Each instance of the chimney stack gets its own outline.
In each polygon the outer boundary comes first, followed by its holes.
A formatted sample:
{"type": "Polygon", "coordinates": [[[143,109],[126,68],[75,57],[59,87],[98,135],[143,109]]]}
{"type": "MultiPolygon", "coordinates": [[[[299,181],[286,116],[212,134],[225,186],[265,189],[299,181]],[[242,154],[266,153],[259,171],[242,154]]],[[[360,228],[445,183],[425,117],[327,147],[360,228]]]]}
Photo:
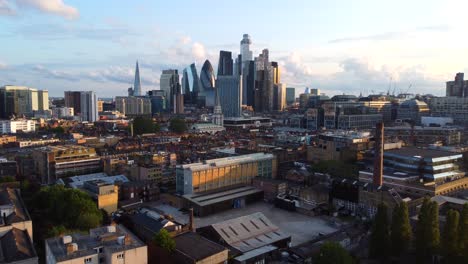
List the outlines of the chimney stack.
{"type": "Polygon", "coordinates": [[[383,182],[383,165],[384,143],[384,126],[383,122],[379,122],[376,126],[375,141],[374,150],[375,154],[374,161],[373,182],[373,184],[378,186],[382,186],[383,182]]]}
{"type": "Polygon", "coordinates": [[[194,216],[193,208],[191,208],[189,209],[190,213],[189,225],[189,229],[191,232],[195,232],[194,216]]]}

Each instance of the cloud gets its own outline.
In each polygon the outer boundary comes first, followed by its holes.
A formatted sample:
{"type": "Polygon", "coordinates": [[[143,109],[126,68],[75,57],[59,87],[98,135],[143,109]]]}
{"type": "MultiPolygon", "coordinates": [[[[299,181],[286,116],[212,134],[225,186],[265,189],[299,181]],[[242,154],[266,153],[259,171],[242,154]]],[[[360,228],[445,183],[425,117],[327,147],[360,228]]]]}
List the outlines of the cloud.
{"type": "Polygon", "coordinates": [[[195,42],[192,46],[192,55],[198,60],[202,60],[206,59],[206,52],[205,48],[201,43],[195,42]]]}
{"type": "Polygon", "coordinates": [[[0,61],[0,70],[8,68],[6,67],[8,66],[4,63],[0,61]]]}
{"type": "Polygon", "coordinates": [[[12,16],[16,15],[16,11],[12,8],[10,3],[6,0],[0,0],[0,16],[12,16]]]}
{"type": "Polygon", "coordinates": [[[334,39],[329,41],[329,43],[344,43],[348,42],[367,41],[382,41],[393,40],[411,37],[421,33],[428,32],[445,32],[450,31],[451,27],[447,25],[437,25],[433,26],[421,27],[411,30],[403,31],[388,32],[377,34],[363,36],[351,37],[340,38],[334,39]]]}
{"type": "Polygon", "coordinates": [[[31,70],[36,73],[37,73],[46,78],[59,80],[74,81],[79,81],[78,77],[72,74],[64,72],[53,70],[48,69],[41,65],[35,65],[31,70]]]}
{"type": "Polygon", "coordinates": [[[61,16],[68,19],[76,19],[79,17],[79,13],[78,9],[72,6],[67,5],[61,0],[16,0],[16,5],[20,8],[29,8],[41,11],[42,12],[56,15],[61,16]]]}

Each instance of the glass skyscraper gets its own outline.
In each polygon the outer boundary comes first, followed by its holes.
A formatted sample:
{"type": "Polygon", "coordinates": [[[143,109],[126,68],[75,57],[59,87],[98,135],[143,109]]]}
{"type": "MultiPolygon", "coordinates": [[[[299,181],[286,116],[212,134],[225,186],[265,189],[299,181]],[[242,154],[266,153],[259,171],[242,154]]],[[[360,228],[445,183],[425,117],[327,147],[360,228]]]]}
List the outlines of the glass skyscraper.
{"type": "Polygon", "coordinates": [[[216,106],[215,105],[215,95],[214,91],[215,83],[215,76],[213,68],[209,60],[206,60],[203,65],[200,74],[200,91],[198,97],[199,100],[203,106],[212,107],[216,106]]]}
{"type": "Polygon", "coordinates": [[[141,96],[141,83],[139,69],[138,61],[136,62],[135,77],[133,91],[134,96],[141,96]]]}
{"type": "Polygon", "coordinates": [[[232,52],[228,51],[220,51],[217,76],[229,76],[233,75],[233,65],[232,52]]]}

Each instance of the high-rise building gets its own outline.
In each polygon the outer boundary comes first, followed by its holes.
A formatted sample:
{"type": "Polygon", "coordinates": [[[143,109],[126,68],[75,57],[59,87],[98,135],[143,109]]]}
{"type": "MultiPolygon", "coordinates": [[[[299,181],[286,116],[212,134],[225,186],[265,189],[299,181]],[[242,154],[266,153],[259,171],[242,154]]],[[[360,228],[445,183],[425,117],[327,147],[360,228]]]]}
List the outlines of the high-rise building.
{"type": "Polygon", "coordinates": [[[268,112],[273,110],[273,87],[274,81],[279,81],[279,72],[277,63],[272,64],[269,60],[269,53],[268,49],[264,49],[260,55],[255,58],[255,62],[256,76],[255,80],[254,103],[254,108],[255,112],[268,112]]]}
{"type": "Polygon", "coordinates": [[[320,94],[320,89],[315,88],[311,88],[310,90],[310,94],[312,95],[319,96],[320,94]]]}
{"type": "Polygon", "coordinates": [[[463,97],[468,97],[468,80],[464,80],[464,73],[457,73],[454,81],[448,81],[446,84],[446,96],[463,97]]]}
{"type": "Polygon", "coordinates": [[[273,85],[273,110],[278,111],[283,111],[286,106],[286,86],[283,84],[279,83],[273,85]]]}
{"type": "Polygon", "coordinates": [[[97,103],[97,98],[96,94],[92,91],[85,91],[81,92],[80,104],[81,112],[80,116],[82,121],[94,122],[98,120],[97,103]]]}
{"type": "Polygon", "coordinates": [[[228,51],[220,51],[219,59],[217,76],[223,76],[227,75],[230,76],[234,74],[233,67],[233,65],[232,52],[228,51]]]}
{"type": "Polygon", "coordinates": [[[147,96],[150,98],[151,104],[151,112],[153,115],[159,113],[164,112],[166,108],[166,99],[164,95],[164,91],[160,90],[151,90],[147,92],[147,96]]]}
{"type": "Polygon", "coordinates": [[[215,85],[215,76],[213,68],[209,60],[206,60],[203,65],[200,74],[200,91],[198,96],[198,100],[200,105],[208,107],[212,107],[215,106],[215,93],[214,89],[215,85]]]}
{"type": "Polygon", "coordinates": [[[128,116],[151,115],[151,99],[146,97],[133,97],[117,96],[115,99],[116,106],[116,110],[125,115],[128,116]]]}
{"type": "Polygon", "coordinates": [[[287,87],[286,90],[286,101],[287,105],[290,105],[294,103],[295,101],[295,88],[291,87],[287,87]]]}
{"type": "Polygon", "coordinates": [[[160,78],[160,90],[165,91],[164,95],[166,99],[166,108],[170,111],[174,109],[175,105],[174,103],[175,99],[176,92],[181,90],[180,85],[178,70],[172,69],[168,69],[170,70],[163,70],[162,74],[160,78]]]}
{"type": "Polygon", "coordinates": [[[183,70],[182,85],[182,90],[184,94],[184,102],[188,104],[196,104],[198,95],[200,92],[200,88],[201,84],[198,75],[196,67],[194,63],[191,64],[191,65],[183,70]]]}
{"type": "Polygon", "coordinates": [[[240,48],[241,52],[242,62],[251,61],[253,58],[253,54],[251,50],[250,51],[250,46],[252,43],[252,42],[249,35],[244,33],[243,38],[240,42],[240,48]]]}
{"type": "Polygon", "coordinates": [[[141,96],[141,83],[139,69],[138,61],[136,62],[135,77],[133,90],[133,94],[136,96],[141,96]]]}
{"type": "Polygon", "coordinates": [[[48,102],[48,91],[44,90],[39,90],[23,86],[17,86],[7,85],[0,88],[0,118],[8,118],[14,115],[21,115],[32,116],[35,111],[41,111],[49,109],[48,102]]]}
{"type": "Polygon", "coordinates": [[[70,107],[74,109],[74,114],[76,115],[80,115],[81,113],[81,92],[79,91],[65,91],[64,94],[65,107],[70,107]]]}
{"type": "Polygon", "coordinates": [[[241,106],[242,86],[241,77],[221,75],[217,77],[216,84],[216,90],[218,94],[223,113],[225,117],[240,117],[241,113],[241,106]]]}

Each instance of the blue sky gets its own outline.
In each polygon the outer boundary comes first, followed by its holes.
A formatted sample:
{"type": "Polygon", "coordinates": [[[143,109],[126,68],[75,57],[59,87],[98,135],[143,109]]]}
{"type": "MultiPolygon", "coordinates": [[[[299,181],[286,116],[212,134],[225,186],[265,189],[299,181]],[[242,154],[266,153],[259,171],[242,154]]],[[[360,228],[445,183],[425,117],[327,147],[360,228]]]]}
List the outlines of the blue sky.
{"type": "Polygon", "coordinates": [[[243,33],[249,33],[253,41],[252,49],[256,55],[264,48],[270,48],[270,58],[280,63],[283,82],[300,90],[306,87],[318,88],[328,94],[386,92],[389,87],[397,92],[406,90],[412,84],[411,92],[443,95],[446,81],[452,79],[456,72],[464,71],[468,73],[468,22],[464,19],[468,1],[458,0],[439,1],[431,0],[394,1],[346,0],[313,1],[299,0],[214,1],[210,0],[195,1],[183,0],[175,2],[171,1],[71,0],[0,0],[0,85],[7,84],[25,85],[49,90],[52,96],[62,96],[64,90],[93,90],[103,97],[125,94],[128,87],[132,85],[135,60],[139,59],[143,90],[158,89],[161,69],[172,68],[182,69],[194,61],[200,67],[205,59],[209,59],[215,66],[220,48],[239,53],[239,43],[243,33]]]}

